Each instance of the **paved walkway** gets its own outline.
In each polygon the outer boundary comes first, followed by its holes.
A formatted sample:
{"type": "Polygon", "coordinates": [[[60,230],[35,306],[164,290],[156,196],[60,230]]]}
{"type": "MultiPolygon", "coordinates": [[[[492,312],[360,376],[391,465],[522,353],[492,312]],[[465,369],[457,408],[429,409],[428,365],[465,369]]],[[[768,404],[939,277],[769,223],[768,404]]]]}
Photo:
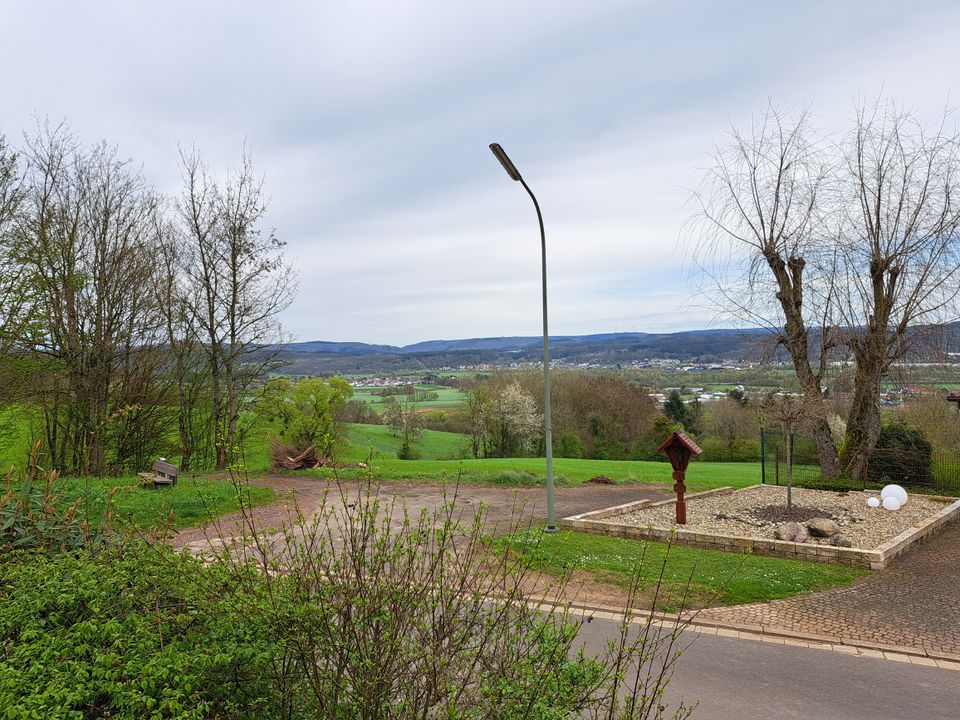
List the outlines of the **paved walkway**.
{"type": "Polygon", "coordinates": [[[931,656],[960,660],[960,523],[953,524],[896,560],[883,571],[877,572],[847,588],[811,595],[748,605],[707,610],[699,616],[704,621],[736,625],[768,631],[786,631],[819,640],[887,649],[908,648],[931,656]]]}

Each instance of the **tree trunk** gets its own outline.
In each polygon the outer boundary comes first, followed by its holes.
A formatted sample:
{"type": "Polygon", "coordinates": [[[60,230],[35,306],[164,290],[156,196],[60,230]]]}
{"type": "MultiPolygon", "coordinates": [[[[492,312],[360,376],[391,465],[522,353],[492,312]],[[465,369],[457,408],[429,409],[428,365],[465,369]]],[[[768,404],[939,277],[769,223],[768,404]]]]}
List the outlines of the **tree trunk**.
{"type": "Polygon", "coordinates": [[[857,364],[852,405],[849,413],[843,449],[842,466],[849,476],[855,479],[861,479],[866,469],[866,463],[870,453],[876,444],[881,429],[880,394],[883,373],[882,364],[863,357],[857,364]]]}
{"type": "Polygon", "coordinates": [[[785,320],[784,333],[781,342],[790,354],[800,386],[805,396],[817,404],[817,411],[813,426],[822,476],[829,478],[840,476],[840,465],[837,451],[825,415],[822,398],[823,394],[821,379],[825,358],[825,349],[821,347],[820,374],[815,373],[811,365],[809,354],[809,337],[802,311],[803,301],[803,275],[805,264],[803,258],[791,257],[786,260],[772,250],[764,255],[778,285],[777,299],[783,311],[785,320]]]}
{"type": "Polygon", "coordinates": [[[787,425],[785,429],[786,434],[787,464],[787,510],[792,510],[792,496],[793,474],[793,428],[787,425]]]}

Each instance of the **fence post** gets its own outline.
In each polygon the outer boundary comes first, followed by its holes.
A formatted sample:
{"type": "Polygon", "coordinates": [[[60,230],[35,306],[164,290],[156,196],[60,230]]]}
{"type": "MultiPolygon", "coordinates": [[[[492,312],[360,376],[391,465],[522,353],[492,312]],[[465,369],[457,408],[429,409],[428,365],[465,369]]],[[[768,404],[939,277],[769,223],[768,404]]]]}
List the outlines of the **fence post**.
{"type": "MultiPolygon", "coordinates": [[[[765,485],[765,429],[762,425],[760,428],[760,444],[761,466],[761,483],[765,485]]],[[[960,411],[960,403],[958,403],[958,411],[960,411]]]]}
{"type": "Polygon", "coordinates": [[[780,465],[780,452],[781,448],[780,445],[775,445],[775,484],[779,487],[780,465]]]}

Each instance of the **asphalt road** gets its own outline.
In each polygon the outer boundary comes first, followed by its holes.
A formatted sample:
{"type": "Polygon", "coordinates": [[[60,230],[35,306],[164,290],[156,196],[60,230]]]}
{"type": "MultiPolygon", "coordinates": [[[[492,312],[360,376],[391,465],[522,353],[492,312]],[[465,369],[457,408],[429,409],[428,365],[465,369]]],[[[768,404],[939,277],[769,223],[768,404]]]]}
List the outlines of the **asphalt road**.
{"type": "MultiPolygon", "coordinates": [[[[935,668],[822,650],[689,633],[683,637],[694,640],[679,662],[667,695],[671,704],[681,699],[689,703],[700,701],[691,718],[700,720],[960,720],[960,671],[935,668]]],[[[582,636],[588,648],[600,650],[606,638],[616,635],[616,622],[595,619],[583,627],[582,636]]]]}

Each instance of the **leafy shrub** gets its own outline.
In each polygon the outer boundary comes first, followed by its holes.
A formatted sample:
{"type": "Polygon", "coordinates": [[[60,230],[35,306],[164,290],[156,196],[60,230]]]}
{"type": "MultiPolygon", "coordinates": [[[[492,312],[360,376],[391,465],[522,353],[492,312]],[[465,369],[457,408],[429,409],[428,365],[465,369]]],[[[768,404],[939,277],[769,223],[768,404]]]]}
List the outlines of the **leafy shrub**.
{"type": "Polygon", "coordinates": [[[509,487],[518,486],[539,486],[544,482],[541,476],[533,472],[522,470],[505,470],[493,475],[490,479],[491,483],[497,485],[504,485],[509,487]]]}
{"type": "MultiPolygon", "coordinates": [[[[318,513],[298,516],[282,533],[283,543],[252,541],[243,555],[226,550],[220,555],[222,565],[236,565],[244,584],[232,596],[244,615],[256,615],[270,628],[273,644],[283,649],[283,662],[276,663],[275,683],[291,706],[287,717],[374,718],[496,718],[502,720],[558,720],[576,717],[603,717],[609,720],[633,720],[688,716],[684,706],[668,715],[662,695],[679,652],[675,645],[682,623],[667,628],[625,620],[605,649],[594,655],[578,649],[581,620],[548,599],[537,607],[528,601],[528,593],[544,581],[525,559],[495,551],[482,510],[458,510],[453,501],[412,516],[382,495],[377,487],[368,483],[356,490],[333,484],[318,513]],[[244,572],[251,559],[261,572],[244,572]]],[[[497,532],[515,531],[523,516],[497,532]]],[[[563,597],[563,579],[553,587],[563,597]]]]}
{"type": "MultiPolygon", "coordinates": [[[[528,593],[543,582],[524,560],[493,550],[482,512],[458,515],[453,501],[411,517],[368,484],[355,491],[334,484],[317,514],[291,516],[293,522],[280,531],[258,531],[253,516],[246,516],[246,539],[225,543],[217,557],[201,561],[161,546],[132,542],[95,553],[80,551],[55,555],[12,553],[0,558],[0,706],[9,717],[66,718],[284,718],[482,718],[545,720],[579,717],[637,720],[668,717],[662,695],[680,651],[676,643],[685,621],[666,627],[624,620],[604,650],[592,655],[579,648],[580,621],[557,602],[528,603],[528,593]]],[[[673,717],[686,717],[689,709],[681,705],[673,717]]],[[[563,598],[562,578],[554,588],[563,598]]]]}
{"type": "Polygon", "coordinates": [[[0,564],[0,705],[10,717],[76,718],[93,717],[134,718],[255,718],[274,704],[275,694],[268,680],[274,651],[254,617],[240,618],[224,600],[233,591],[232,579],[221,568],[207,568],[197,561],[164,548],[138,543],[92,555],[85,553],[45,556],[10,554],[0,564]]]}
{"type": "Polygon", "coordinates": [[[56,486],[58,475],[55,471],[41,473],[36,465],[39,444],[34,446],[27,469],[19,474],[12,469],[7,473],[5,493],[0,497],[0,552],[16,550],[29,550],[45,553],[65,552],[82,548],[94,549],[109,545],[117,539],[111,524],[111,503],[108,498],[105,509],[95,524],[91,524],[82,511],[82,498],[70,505],[66,504],[56,486]]]}

